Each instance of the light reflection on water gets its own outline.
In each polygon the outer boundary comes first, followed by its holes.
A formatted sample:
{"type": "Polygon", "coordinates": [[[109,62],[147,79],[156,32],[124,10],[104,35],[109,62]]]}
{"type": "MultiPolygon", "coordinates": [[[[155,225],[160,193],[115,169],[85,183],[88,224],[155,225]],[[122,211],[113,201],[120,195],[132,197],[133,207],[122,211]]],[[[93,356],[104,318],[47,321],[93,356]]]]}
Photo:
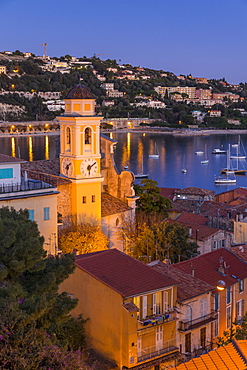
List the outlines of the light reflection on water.
{"type": "Polygon", "coordinates": [[[20,158],[31,161],[46,159],[55,159],[58,155],[58,140],[59,136],[51,135],[44,136],[26,136],[0,137],[0,152],[11,156],[20,158]]]}
{"type": "MultiPolygon", "coordinates": [[[[118,141],[114,154],[117,167],[121,172],[127,164],[133,173],[141,173],[143,164],[143,173],[149,173],[149,178],[156,180],[161,187],[183,188],[193,186],[213,190],[219,193],[238,186],[247,187],[247,175],[243,176],[237,176],[237,184],[229,186],[223,185],[218,186],[214,184],[214,177],[220,175],[220,170],[226,166],[226,155],[211,155],[213,148],[227,149],[229,144],[231,144],[232,155],[236,150],[232,145],[238,143],[238,135],[233,135],[225,134],[206,136],[177,136],[154,133],[112,133],[111,138],[118,141]],[[204,151],[206,143],[209,162],[208,165],[202,165],[201,160],[205,158],[194,154],[199,150],[204,151]],[[152,154],[156,142],[160,155],[159,159],[150,159],[148,154],[152,154]],[[181,169],[185,166],[187,169],[187,173],[183,174],[181,169]]],[[[0,143],[1,153],[29,160],[53,159],[57,157],[59,153],[58,140],[59,136],[48,135],[44,136],[24,136],[4,137],[0,138],[0,143]]],[[[242,133],[241,138],[244,148],[247,149],[247,135],[242,133]]]]}
{"type": "MultiPolygon", "coordinates": [[[[240,186],[247,187],[247,176],[237,176],[237,183],[234,185],[214,185],[214,177],[220,175],[220,170],[226,166],[226,155],[213,155],[212,152],[214,148],[228,149],[228,144],[236,144],[238,141],[238,135],[220,134],[208,136],[174,136],[169,134],[149,133],[144,134],[138,133],[113,133],[113,139],[117,141],[115,152],[115,161],[119,170],[123,170],[125,165],[129,165],[129,170],[136,174],[142,172],[142,159],[143,161],[143,173],[149,173],[149,178],[156,180],[161,187],[183,188],[188,187],[198,187],[213,190],[217,193],[240,186]],[[205,154],[201,155],[195,155],[195,152],[200,150],[205,151],[205,143],[207,150],[207,157],[210,162],[206,165],[201,164],[201,160],[205,159],[205,154]],[[149,154],[153,154],[155,146],[155,142],[159,150],[159,159],[153,159],[149,158],[149,154]],[[185,165],[187,169],[187,174],[182,173],[182,169],[185,165]]],[[[247,149],[247,134],[242,134],[241,138],[244,148],[247,149]]],[[[232,154],[234,154],[234,149],[231,145],[232,154]]],[[[238,164],[243,165],[243,162],[238,164]]]]}

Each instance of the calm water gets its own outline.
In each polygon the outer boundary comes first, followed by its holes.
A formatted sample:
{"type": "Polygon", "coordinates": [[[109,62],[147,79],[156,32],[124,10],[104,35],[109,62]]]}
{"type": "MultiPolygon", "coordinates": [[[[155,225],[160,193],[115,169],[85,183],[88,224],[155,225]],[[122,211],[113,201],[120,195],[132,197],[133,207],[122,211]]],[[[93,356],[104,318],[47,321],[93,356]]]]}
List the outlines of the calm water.
{"type": "MultiPolygon", "coordinates": [[[[226,168],[226,155],[213,155],[211,151],[215,148],[228,149],[228,145],[238,143],[238,135],[230,135],[226,134],[206,136],[178,136],[150,133],[145,134],[137,133],[115,133],[111,137],[118,141],[115,151],[115,160],[118,168],[122,170],[126,164],[133,173],[140,173],[142,170],[142,157],[143,159],[143,172],[149,174],[149,178],[157,181],[160,187],[176,187],[181,188],[193,186],[213,190],[217,193],[240,186],[247,187],[247,175],[243,175],[237,176],[237,183],[234,185],[215,185],[214,180],[215,176],[220,176],[220,169],[226,168]],[[201,150],[207,153],[206,157],[210,162],[206,165],[201,164],[201,160],[205,159],[205,154],[201,155],[195,155],[195,152],[201,150]],[[150,159],[148,155],[154,153],[155,143],[159,151],[159,159],[150,159]],[[187,168],[187,173],[183,175],[182,170],[183,166],[187,168]]],[[[241,140],[243,144],[242,151],[247,148],[247,135],[241,135],[241,140]]],[[[231,155],[236,154],[236,148],[231,146],[231,155]]],[[[239,168],[246,164],[247,170],[247,163],[244,161],[239,162],[239,168]]],[[[232,162],[234,168],[236,163],[232,162]]]]}
{"type": "Polygon", "coordinates": [[[58,156],[59,150],[59,141],[57,135],[50,135],[42,136],[24,136],[2,137],[0,139],[0,152],[11,156],[20,158],[31,161],[45,159],[53,159],[58,156]]]}
{"type": "MultiPolygon", "coordinates": [[[[133,173],[138,173],[142,172],[142,164],[144,173],[148,173],[150,179],[156,180],[161,187],[176,187],[181,188],[193,186],[213,190],[217,193],[240,186],[247,187],[247,175],[237,176],[237,181],[236,185],[214,185],[214,177],[220,175],[220,170],[226,166],[226,155],[213,155],[211,151],[215,148],[228,149],[228,144],[236,144],[238,141],[238,135],[228,135],[228,134],[205,136],[178,136],[150,133],[146,134],[136,133],[115,133],[110,136],[118,142],[115,149],[115,161],[119,170],[123,170],[127,164],[133,173]],[[209,162],[207,165],[202,165],[201,160],[205,159],[205,155],[195,155],[195,152],[200,150],[205,152],[205,148],[209,162]],[[155,142],[159,152],[159,159],[150,159],[148,155],[153,153],[155,148],[155,142]],[[182,170],[183,166],[187,168],[187,173],[183,175],[182,170]]],[[[59,145],[58,136],[45,136],[21,137],[10,137],[0,138],[0,152],[6,154],[32,161],[43,159],[52,159],[58,156],[59,150],[59,145]]],[[[242,134],[241,139],[243,146],[242,150],[247,150],[247,134],[242,134]]],[[[236,148],[231,146],[231,154],[236,154],[236,148]]],[[[243,165],[239,161],[239,169],[243,165]]],[[[233,162],[234,167],[237,164],[233,162]]]]}

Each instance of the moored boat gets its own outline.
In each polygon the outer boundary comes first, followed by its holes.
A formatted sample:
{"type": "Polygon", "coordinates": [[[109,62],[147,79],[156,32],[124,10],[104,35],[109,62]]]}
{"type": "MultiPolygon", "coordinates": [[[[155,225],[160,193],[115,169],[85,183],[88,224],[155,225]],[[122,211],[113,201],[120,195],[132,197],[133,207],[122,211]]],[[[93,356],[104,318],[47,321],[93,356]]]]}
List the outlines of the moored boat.
{"type": "Polygon", "coordinates": [[[225,154],[228,152],[226,150],[220,149],[219,148],[215,148],[214,150],[213,148],[212,154],[225,154]]]}

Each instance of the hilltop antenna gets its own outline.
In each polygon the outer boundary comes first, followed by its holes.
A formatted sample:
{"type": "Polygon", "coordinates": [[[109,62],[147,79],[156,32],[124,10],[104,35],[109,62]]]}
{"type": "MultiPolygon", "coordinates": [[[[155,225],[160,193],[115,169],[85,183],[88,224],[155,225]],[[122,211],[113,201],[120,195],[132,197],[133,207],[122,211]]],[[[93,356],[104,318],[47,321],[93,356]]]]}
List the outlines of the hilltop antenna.
{"type": "Polygon", "coordinates": [[[43,56],[43,60],[45,63],[47,58],[46,55],[46,49],[47,43],[44,43],[39,46],[44,46],[44,52],[43,56]]]}

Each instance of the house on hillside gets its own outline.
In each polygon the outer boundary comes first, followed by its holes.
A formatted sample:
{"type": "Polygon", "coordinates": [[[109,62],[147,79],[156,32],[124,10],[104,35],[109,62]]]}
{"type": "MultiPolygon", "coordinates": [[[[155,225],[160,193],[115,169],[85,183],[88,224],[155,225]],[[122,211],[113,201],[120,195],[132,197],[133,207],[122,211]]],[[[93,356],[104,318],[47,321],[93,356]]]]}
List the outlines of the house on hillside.
{"type": "Polygon", "coordinates": [[[25,171],[21,171],[21,166],[28,162],[17,158],[2,154],[0,154],[0,207],[12,207],[18,210],[23,209],[27,209],[29,213],[29,219],[37,223],[41,235],[44,236],[44,246],[49,254],[55,254],[57,249],[57,200],[58,192],[56,186],[50,182],[49,176],[40,176],[35,180],[29,177],[25,171]]]}
{"type": "Polygon", "coordinates": [[[197,243],[199,247],[200,254],[203,254],[219,248],[225,248],[229,249],[233,242],[233,234],[232,232],[217,228],[207,226],[208,218],[200,214],[196,214],[185,212],[180,215],[174,220],[169,222],[177,222],[183,225],[188,228],[189,236],[190,240],[197,243]]]}
{"type": "Polygon", "coordinates": [[[132,369],[161,369],[160,365],[175,366],[179,353],[176,336],[176,326],[177,314],[175,309],[177,298],[177,282],[172,278],[159,273],[149,266],[115,249],[114,249],[77,256],[75,261],[76,267],[75,272],[65,281],[60,285],[60,290],[68,292],[78,299],[78,306],[71,312],[76,316],[82,312],[84,317],[89,319],[85,325],[88,339],[94,349],[98,352],[116,363],[115,369],[123,370],[132,369]]]}
{"type": "Polygon", "coordinates": [[[177,342],[180,349],[180,352],[185,360],[195,357],[212,349],[212,330],[215,319],[215,315],[211,307],[211,294],[214,289],[214,287],[205,282],[198,279],[191,275],[177,269],[160,261],[155,261],[148,264],[153,268],[161,273],[165,276],[169,276],[179,282],[177,289],[177,305],[178,321],[177,342]]]}
{"type": "Polygon", "coordinates": [[[180,263],[175,264],[172,266],[185,273],[190,274],[203,281],[215,287],[214,296],[214,300],[212,308],[215,312],[216,318],[214,325],[213,336],[213,340],[216,341],[218,336],[222,336],[224,331],[231,329],[231,323],[236,319],[241,320],[247,308],[246,306],[247,292],[247,264],[231,251],[223,248],[210,252],[180,263]],[[216,288],[221,286],[222,290],[216,288]]]}

